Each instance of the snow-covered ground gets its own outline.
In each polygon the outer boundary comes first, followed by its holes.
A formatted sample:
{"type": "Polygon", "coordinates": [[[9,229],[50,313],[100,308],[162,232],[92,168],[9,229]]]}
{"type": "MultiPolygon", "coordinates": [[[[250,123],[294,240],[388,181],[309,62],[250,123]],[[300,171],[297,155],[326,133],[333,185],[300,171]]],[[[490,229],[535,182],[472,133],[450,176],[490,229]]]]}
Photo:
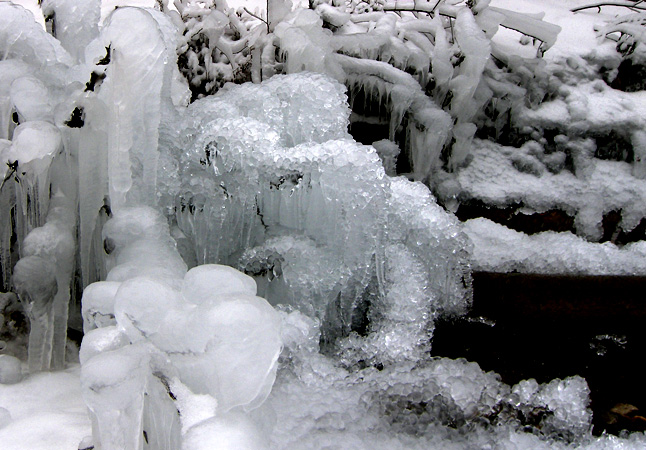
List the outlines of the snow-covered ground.
{"type": "Polygon", "coordinates": [[[91,435],[91,427],[85,404],[82,399],[79,379],[80,369],[79,364],[73,364],[63,371],[26,375],[22,381],[16,384],[0,385],[0,407],[8,411],[9,417],[0,411],[0,449],[5,450],[76,450],[84,437],[91,435]]]}

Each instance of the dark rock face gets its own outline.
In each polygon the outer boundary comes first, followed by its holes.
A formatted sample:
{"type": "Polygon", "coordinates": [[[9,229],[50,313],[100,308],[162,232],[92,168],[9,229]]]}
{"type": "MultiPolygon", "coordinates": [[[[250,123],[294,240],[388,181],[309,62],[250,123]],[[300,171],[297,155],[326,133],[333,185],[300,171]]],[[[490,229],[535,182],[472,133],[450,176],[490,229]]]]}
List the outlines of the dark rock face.
{"type": "Polygon", "coordinates": [[[486,218],[514,230],[523,232],[529,235],[546,231],[553,231],[557,232],[570,231],[574,231],[574,218],[563,211],[557,209],[553,209],[542,213],[526,214],[519,211],[523,206],[519,204],[514,204],[507,207],[500,207],[490,206],[479,200],[469,200],[460,204],[460,205],[455,215],[462,221],[482,217],[486,218]]]}
{"type": "MultiPolygon", "coordinates": [[[[518,203],[505,207],[490,206],[479,200],[469,200],[461,202],[455,215],[462,221],[483,217],[514,230],[530,235],[547,231],[576,233],[574,217],[559,209],[553,209],[540,213],[527,214],[521,211],[523,205],[518,203]]],[[[638,241],[646,240],[646,219],[642,219],[638,226],[628,232],[621,227],[622,214],[619,209],[605,214],[602,221],[603,235],[599,242],[611,242],[619,246],[638,241]]]]}
{"type": "Polygon", "coordinates": [[[617,75],[610,84],[612,88],[627,92],[634,92],[644,90],[646,87],[646,66],[643,64],[635,63],[629,58],[623,60],[619,66],[617,75]]]}

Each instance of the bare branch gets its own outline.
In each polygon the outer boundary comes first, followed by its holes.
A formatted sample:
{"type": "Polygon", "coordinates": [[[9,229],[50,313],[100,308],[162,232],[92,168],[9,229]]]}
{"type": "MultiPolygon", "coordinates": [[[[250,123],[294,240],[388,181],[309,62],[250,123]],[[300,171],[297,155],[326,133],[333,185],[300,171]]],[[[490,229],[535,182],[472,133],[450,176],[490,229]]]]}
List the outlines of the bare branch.
{"type": "Polygon", "coordinates": [[[612,6],[625,7],[630,9],[645,10],[646,12],[646,6],[640,6],[643,1],[632,2],[630,1],[612,1],[610,2],[599,2],[571,9],[571,12],[576,12],[587,9],[591,9],[596,8],[600,11],[601,7],[606,6],[612,6]]]}
{"type": "Polygon", "coordinates": [[[255,18],[259,20],[264,23],[267,27],[267,31],[269,34],[269,25],[268,21],[257,15],[251,12],[245,7],[243,7],[243,9],[246,13],[255,18]]]}

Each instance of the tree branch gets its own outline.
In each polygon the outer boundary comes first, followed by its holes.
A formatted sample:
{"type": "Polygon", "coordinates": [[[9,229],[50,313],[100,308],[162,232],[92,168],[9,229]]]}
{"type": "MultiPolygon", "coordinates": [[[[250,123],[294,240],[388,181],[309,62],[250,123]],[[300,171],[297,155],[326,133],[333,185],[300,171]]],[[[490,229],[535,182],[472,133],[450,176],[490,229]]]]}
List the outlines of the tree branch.
{"type": "Polygon", "coordinates": [[[641,1],[634,2],[628,1],[611,1],[609,2],[599,2],[571,9],[571,12],[576,12],[587,9],[591,9],[596,8],[600,10],[602,6],[612,6],[625,7],[630,9],[645,10],[646,12],[646,6],[638,6],[643,2],[641,1]]]}
{"type": "Polygon", "coordinates": [[[246,13],[255,18],[266,24],[268,34],[270,32],[269,28],[269,24],[267,20],[265,20],[259,16],[250,12],[246,7],[243,7],[243,9],[246,13]]]}

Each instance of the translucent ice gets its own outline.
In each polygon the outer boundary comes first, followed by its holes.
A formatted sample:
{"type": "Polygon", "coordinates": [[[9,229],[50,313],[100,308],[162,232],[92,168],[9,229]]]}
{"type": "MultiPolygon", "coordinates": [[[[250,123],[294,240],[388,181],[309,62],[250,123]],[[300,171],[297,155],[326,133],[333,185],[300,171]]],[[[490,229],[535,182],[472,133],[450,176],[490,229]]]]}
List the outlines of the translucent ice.
{"type": "MultiPolygon", "coordinates": [[[[136,433],[145,430],[152,448],[179,449],[179,418],[174,401],[183,402],[182,398],[210,398],[220,415],[233,408],[250,410],[262,403],[273,385],[281,346],[279,317],[265,300],[255,296],[256,285],[253,279],[229,267],[216,265],[197,266],[188,272],[176,249],[165,218],[151,207],[121,208],[103,227],[104,244],[111,268],[105,281],[89,285],[84,294],[83,315],[87,333],[81,349],[84,385],[88,396],[88,404],[93,412],[95,428],[94,436],[104,446],[134,448],[142,442],[136,433]],[[122,360],[134,364],[127,375],[107,375],[111,385],[97,390],[91,387],[107,383],[99,373],[104,365],[122,360]],[[128,419],[118,419],[112,416],[117,408],[103,396],[121,396],[128,419]],[[169,397],[171,383],[180,393],[169,397]],[[138,390],[146,391],[146,398],[139,397],[138,390]],[[132,392],[131,398],[126,401],[127,392],[132,392]]],[[[190,418],[182,427],[191,428],[195,417],[208,418],[184,405],[190,418]]]]}
{"type": "Polygon", "coordinates": [[[22,7],[9,2],[0,2],[0,52],[5,60],[15,58],[47,70],[58,64],[69,66],[74,61],[57,40],[47,33],[34,19],[33,15],[22,7]]]}
{"type": "Polygon", "coordinates": [[[96,328],[89,331],[85,332],[79,355],[80,363],[83,365],[97,354],[118,349],[130,344],[130,341],[125,333],[115,325],[107,325],[102,327],[96,328]]]}
{"type": "Polygon", "coordinates": [[[456,223],[437,206],[425,187],[387,176],[375,149],[347,140],[347,108],[342,88],[337,83],[320,75],[301,73],[272,79],[257,86],[231,86],[190,106],[187,119],[188,143],[180,159],[181,186],[176,210],[177,224],[187,238],[193,242],[198,262],[233,264],[255,277],[260,293],[273,304],[289,304],[323,321],[324,341],[334,347],[336,340],[356,331],[375,333],[374,339],[390,339],[396,323],[403,324],[403,317],[417,317],[401,339],[395,339],[389,351],[366,350],[377,346],[354,340],[343,344],[344,352],[365,351],[367,358],[381,357],[385,360],[418,358],[430,337],[433,312],[451,313],[463,309],[470,292],[466,256],[456,249],[465,244],[456,223]],[[391,330],[380,332],[382,324],[388,324],[396,293],[405,288],[399,270],[420,281],[408,292],[418,305],[420,314],[410,311],[391,323],[391,330]],[[304,92],[320,92],[321,100],[314,107],[304,100],[304,92]],[[211,120],[199,122],[198,117],[207,117],[211,120]],[[364,327],[373,318],[369,331],[364,327]],[[391,289],[393,298],[385,300],[391,289]]]}
{"type": "Polygon", "coordinates": [[[235,294],[243,294],[256,295],[257,291],[256,283],[254,279],[230,267],[220,265],[206,264],[194,268],[187,272],[183,280],[182,291],[183,296],[188,300],[198,304],[215,295],[220,296],[225,296],[235,294]]]}
{"type": "MultiPolygon", "coordinates": [[[[70,301],[70,288],[72,281],[72,274],[75,252],[75,242],[73,232],[73,227],[55,218],[56,210],[55,206],[49,216],[51,219],[46,222],[44,226],[33,229],[25,238],[22,248],[23,257],[36,256],[46,259],[55,270],[57,289],[56,295],[53,301],[53,350],[51,368],[60,369],[65,366],[65,351],[67,339],[67,332],[68,312],[70,301]]],[[[62,214],[67,218],[71,217],[71,209],[58,206],[63,209],[62,214]]]]}
{"type": "Polygon", "coordinates": [[[114,350],[100,353],[86,361],[82,368],[81,377],[84,399],[93,415],[93,435],[100,444],[102,449],[109,450],[142,448],[144,439],[142,426],[143,406],[150,357],[144,346],[125,346],[114,350]]]}
{"type": "Polygon", "coordinates": [[[48,121],[53,121],[53,110],[48,89],[39,79],[33,76],[25,76],[16,79],[11,83],[10,94],[10,98],[18,116],[20,122],[35,120],[48,121]]]}
{"type": "Polygon", "coordinates": [[[74,58],[78,61],[83,59],[85,48],[98,34],[98,27],[100,19],[101,7],[101,2],[97,0],[88,0],[80,3],[75,1],[63,0],[45,0],[42,4],[43,15],[52,17],[54,36],[69,53],[74,58]]]}
{"type": "Polygon", "coordinates": [[[147,275],[163,278],[168,282],[179,284],[187,269],[185,264],[175,249],[174,242],[170,236],[168,225],[161,214],[151,208],[145,207],[125,208],[115,214],[103,227],[103,237],[104,247],[109,256],[107,264],[109,270],[106,281],[118,282],[139,276],[147,275]]]}
{"type": "Polygon", "coordinates": [[[31,327],[29,340],[28,357],[29,371],[32,373],[50,369],[52,360],[52,349],[54,333],[54,315],[53,308],[54,298],[57,292],[57,283],[55,275],[55,268],[52,262],[37,256],[30,256],[21,259],[15,266],[13,276],[13,283],[29,319],[31,327]]]}
{"type": "Polygon", "coordinates": [[[61,135],[57,127],[48,122],[40,121],[31,121],[20,125],[15,130],[10,148],[2,154],[5,163],[17,163],[20,168],[20,178],[22,182],[18,183],[17,190],[18,204],[21,209],[21,228],[18,232],[18,238],[21,242],[25,235],[34,228],[43,225],[49,206],[50,184],[49,170],[53,160],[62,149],[62,142],[61,135]]]}
{"type": "Polygon", "coordinates": [[[123,327],[132,341],[148,340],[161,350],[168,352],[171,360],[178,369],[181,380],[197,393],[208,393],[216,397],[220,409],[225,411],[239,405],[252,407],[254,402],[261,402],[266,396],[275,376],[276,361],[280,350],[280,341],[276,331],[278,326],[273,310],[263,299],[247,294],[218,294],[216,290],[206,298],[191,298],[193,303],[188,303],[179,292],[159,281],[141,278],[136,278],[124,282],[117,292],[115,307],[116,321],[123,327]]]}
{"type": "Polygon", "coordinates": [[[91,48],[97,52],[99,58],[104,57],[105,49],[109,49],[109,56],[116,51],[120,56],[109,63],[105,72],[106,76],[98,96],[107,106],[107,143],[109,190],[112,207],[116,210],[130,202],[137,204],[154,204],[156,199],[155,190],[159,155],[158,144],[162,105],[166,99],[170,104],[171,66],[165,62],[175,57],[170,37],[165,34],[172,28],[167,17],[159,13],[135,8],[118,8],[109,16],[103,27],[98,41],[94,41],[91,48]],[[140,92],[136,97],[130,94],[133,90],[140,92]],[[145,55],[146,61],[142,63],[141,54],[145,55]]]}
{"type": "Polygon", "coordinates": [[[84,321],[83,327],[84,333],[88,333],[91,329],[105,327],[115,324],[114,313],[114,299],[117,291],[121,283],[112,281],[104,281],[102,282],[96,282],[89,285],[83,290],[82,307],[82,314],[84,321]]]}

